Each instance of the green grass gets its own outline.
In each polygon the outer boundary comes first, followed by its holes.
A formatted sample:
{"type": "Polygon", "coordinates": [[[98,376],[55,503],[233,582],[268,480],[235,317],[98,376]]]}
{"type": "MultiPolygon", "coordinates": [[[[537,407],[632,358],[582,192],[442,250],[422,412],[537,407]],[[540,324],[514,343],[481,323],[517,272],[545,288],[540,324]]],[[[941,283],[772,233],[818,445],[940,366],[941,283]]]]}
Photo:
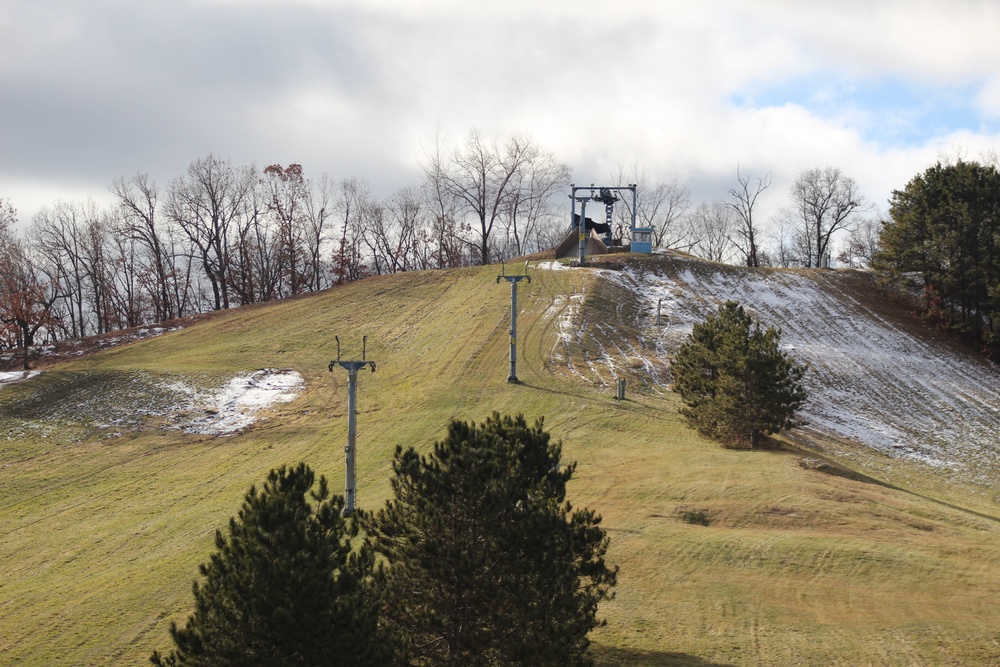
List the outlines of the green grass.
{"type": "Polygon", "coordinates": [[[837,474],[801,467],[798,445],[764,453],[727,450],[688,431],[677,416],[675,398],[644,382],[642,368],[630,368],[627,401],[613,401],[614,389],[582,370],[596,345],[637,336],[630,323],[638,305],[588,273],[535,271],[519,288],[519,387],[506,383],[509,287],[495,284],[496,267],[373,278],[305,298],[235,310],[171,334],[56,367],[29,382],[0,391],[0,665],[76,665],[143,664],[153,649],[169,649],[168,624],[186,619],[198,566],[212,550],[214,533],[237,511],[244,493],[273,467],[305,460],[339,489],[343,485],[347,373],[327,370],[340,334],[344,358],[357,358],[363,334],[378,372],[359,374],[359,506],[376,509],[388,497],[391,454],[398,444],[428,448],[452,417],[481,420],[494,411],[540,417],[579,468],[569,491],[574,504],[600,511],[611,539],[610,559],[621,567],[617,597],[601,609],[609,625],[593,634],[595,655],[601,665],[967,665],[1000,663],[1000,522],[995,501],[956,487],[915,465],[889,480],[876,454],[866,468],[837,474]],[[210,387],[239,372],[266,367],[295,368],[305,376],[308,389],[293,403],[282,404],[246,433],[224,438],[190,435],[165,428],[161,415],[135,416],[135,405],[157,405],[159,383],[180,377],[210,387]],[[584,294],[582,319],[587,332],[561,357],[556,338],[573,294],[584,294]]]}

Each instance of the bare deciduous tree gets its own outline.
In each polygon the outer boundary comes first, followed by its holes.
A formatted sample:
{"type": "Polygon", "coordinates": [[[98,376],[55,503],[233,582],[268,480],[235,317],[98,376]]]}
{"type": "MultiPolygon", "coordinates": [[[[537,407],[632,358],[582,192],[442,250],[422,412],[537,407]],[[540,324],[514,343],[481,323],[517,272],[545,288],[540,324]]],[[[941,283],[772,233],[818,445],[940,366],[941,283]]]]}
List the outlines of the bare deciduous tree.
{"type": "Polygon", "coordinates": [[[547,220],[552,221],[553,214],[552,207],[554,196],[560,188],[569,183],[570,171],[568,166],[560,162],[552,155],[539,150],[515,176],[517,180],[512,190],[503,219],[505,227],[509,252],[503,254],[507,257],[522,255],[540,250],[539,239],[548,237],[543,228],[547,220]]]}
{"type": "MultiPolygon", "coordinates": [[[[636,163],[629,170],[620,164],[612,175],[612,181],[615,186],[636,185],[636,226],[653,229],[653,243],[655,247],[670,248],[689,245],[686,240],[686,231],[683,223],[684,217],[690,206],[690,191],[676,179],[651,184],[645,172],[639,168],[636,163]]],[[[630,195],[618,193],[623,200],[615,206],[615,225],[614,234],[615,238],[627,238],[627,230],[631,227],[632,203],[630,195]]]]}
{"type": "Polygon", "coordinates": [[[13,228],[17,221],[17,212],[10,200],[5,198],[0,197],[0,248],[7,242],[13,239],[13,228]]]}
{"type": "Polygon", "coordinates": [[[754,179],[748,175],[744,176],[737,165],[737,177],[738,185],[727,190],[729,197],[725,204],[735,213],[739,224],[734,227],[734,243],[744,256],[746,266],[755,267],[762,265],[759,251],[760,231],[759,227],[753,216],[758,197],[772,184],[772,177],[770,172],[761,177],[754,179]]]}
{"type": "Polygon", "coordinates": [[[341,228],[340,238],[333,252],[333,279],[335,284],[341,284],[359,279],[367,274],[368,268],[362,256],[362,238],[364,234],[364,224],[365,210],[374,205],[370,186],[362,180],[352,178],[341,181],[338,188],[335,205],[341,228]]]}
{"type": "Polygon", "coordinates": [[[277,230],[280,241],[281,255],[286,274],[288,290],[291,295],[301,293],[311,277],[311,270],[306,265],[307,259],[305,223],[307,215],[307,186],[301,165],[292,163],[285,168],[278,164],[272,164],[264,169],[265,182],[268,188],[269,198],[269,209],[277,222],[277,230]]]}
{"type": "Polygon", "coordinates": [[[245,170],[236,169],[228,162],[210,155],[191,163],[186,175],[176,179],[171,184],[168,195],[167,214],[183,231],[196,250],[198,259],[212,290],[213,308],[217,310],[230,308],[230,234],[234,220],[244,211],[244,201],[253,185],[245,170]]]}
{"type": "Polygon", "coordinates": [[[692,253],[709,260],[720,262],[724,262],[730,259],[733,253],[734,246],[732,242],[733,231],[736,224],[735,217],[730,207],[725,202],[714,202],[700,204],[688,217],[687,233],[691,243],[690,249],[692,253]]]}
{"type": "Polygon", "coordinates": [[[312,291],[318,291],[329,285],[329,265],[324,259],[324,250],[329,246],[328,231],[328,221],[334,216],[334,199],[336,195],[336,182],[324,172],[317,181],[308,183],[306,195],[305,218],[305,241],[309,271],[307,288],[312,291]]]}
{"type": "Polygon", "coordinates": [[[230,269],[229,273],[230,287],[242,304],[248,304],[275,298],[280,273],[276,267],[278,263],[277,252],[269,228],[270,218],[267,214],[269,194],[265,192],[263,181],[255,167],[249,167],[247,175],[253,185],[248,191],[236,220],[235,233],[230,254],[230,269]]]}
{"type": "Polygon", "coordinates": [[[47,276],[37,268],[26,245],[16,238],[8,237],[0,248],[0,324],[10,326],[16,335],[16,341],[23,349],[23,369],[29,369],[29,348],[35,344],[35,337],[41,329],[52,323],[51,312],[53,305],[60,296],[57,282],[51,276],[47,276]]]}
{"type": "Polygon", "coordinates": [[[856,182],[833,166],[822,169],[808,169],[799,174],[792,188],[792,207],[808,240],[806,266],[821,267],[831,251],[830,242],[834,234],[843,229],[850,230],[855,214],[865,211],[868,205],[856,182]]]}
{"type": "Polygon", "coordinates": [[[34,215],[32,224],[28,231],[28,250],[38,263],[44,264],[46,272],[54,276],[60,288],[57,299],[65,302],[65,307],[70,319],[69,334],[72,338],[87,336],[90,312],[85,312],[85,304],[90,303],[85,296],[83,254],[81,249],[84,211],[79,202],[58,201],[52,205],[43,207],[34,215]]]}
{"type": "Polygon", "coordinates": [[[871,266],[873,258],[881,246],[880,239],[884,221],[880,216],[863,218],[850,232],[847,240],[841,252],[838,256],[838,261],[851,268],[866,268],[871,266]]]}
{"type": "MultiPolygon", "coordinates": [[[[456,268],[466,264],[466,243],[463,237],[465,230],[459,220],[458,203],[450,194],[439,174],[430,172],[430,167],[426,167],[424,181],[421,190],[430,218],[430,228],[422,232],[423,239],[422,245],[428,249],[425,268],[456,268]]],[[[431,165],[440,165],[442,160],[440,156],[441,142],[436,145],[436,156],[431,159],[431,165]]]]}
{"type": "Polygon", "coordinates": [[[122,176],[112,183],[110,190],[117,199],[125,232],[147,249],[154,278],[152,293],[155,321],[163,321],[182,316],[174,297],[171,283],[176,279],[174,257],[167,251],[164,238],[164,230],[158,214],[159,189],[146,174],[138,173],[127,182],[122,176]]]}
{"type": "Polygon", "coordinates": [[[802,237],[800,227],[790,215],[787,209],[783,209],[775,218],[765,237],[769,241],[767,254],[770,258],[772,265],[785,268],[804,265],[800,257],[801,253],[798,247],[797,237],[802,237]]]}
{"type": "Polygon", "coordinates": [[[404,188],[393,194],[387,201],[384,207],[385,219],[389,226],[380,236],[378,247],[385,258],[388,272],[393,273],[417,268],[418,262],[419,229],[423,213],[422,203],[418,192],[410,188],[404,188]]]}
{"type": "Polygon", "coordinates": [[[492,237],[498,223],[502,223],[503,216],[510,213],[512,204],[517,198],[526,196],[524,190],[531,182],[529,175],[533,164],[543,165],[553,159],[529,139],[516,134],[510,136],[502,145],[494,140],[487,140],[480,131],[473,128],[462,146],[445,157],[439,142],[429,163],[425,167],[425,175],[432,183],[431,188],[447,194],[459,202],[458,211],[471,217],[475,235],[475,247],[482,265],[488,264],[496,247],[492,237]]]}

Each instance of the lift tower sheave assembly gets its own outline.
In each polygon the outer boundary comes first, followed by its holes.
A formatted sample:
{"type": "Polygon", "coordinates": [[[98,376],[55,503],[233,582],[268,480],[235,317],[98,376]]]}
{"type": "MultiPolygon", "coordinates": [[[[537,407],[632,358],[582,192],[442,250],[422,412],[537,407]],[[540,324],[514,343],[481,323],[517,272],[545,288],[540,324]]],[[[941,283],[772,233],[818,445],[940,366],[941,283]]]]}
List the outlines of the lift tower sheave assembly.
{"type": "Polygon", "coordinates": [[[337,344],[337,359],[330,362],[328,369],[331,373],[336,365],[348,370],[348,440],[345,448],[346,458],[346,475],[344,516],[348,516],[354,513],[356,498],[356,425],[357,403],[357,371],[369,365],[373,374],[376,369],[376,362],[365,360],[367,335],[363,337],[363,344],[362,361],[346,361],[341,359],[339,336],[335,336],[337,344]]]}
{"type": "Polygon", "coordinates": [[[587,203],[591,201],[605,204],[606,222],[602,225],[594,225],[606,229],[606,241],[610,242],[613,205],[620,200],[616,192],[627,191],[632,192],[631,221],[631,230],[634,236],[636,221],[637,185],[631,184],[624,186],[578,186],[571,184],[571,200],[572,204],[571,219],[571,225],[579,227],[579,252],[578,261],[580,266],[584,266],[586,261],[586,252],[587,226],[586,209],[587,203]],[[580,216],[576,215],[576,206],[578,202],[581,208],[580,216]],[[576,194],[586,190],[586,194],[576,194]]]}
{"type": "Polygon", "coordinates": [[[518,283],[522,280],[527,280],[530,284],[531,280],[527,273],[528,267],[528,262],[525,262],[525,273],[522,275],[507,275],[505,269],[505,264],[502,264],[502,274],[498,276],[496,281],[498,285],[501,280],[507,280],[511,286],[511,314],[509,364],[509,373],[507,378],[507,382],[515,384],[520,382],[516,374],[516,348],[517,326],[517,289],[518,283]]]}

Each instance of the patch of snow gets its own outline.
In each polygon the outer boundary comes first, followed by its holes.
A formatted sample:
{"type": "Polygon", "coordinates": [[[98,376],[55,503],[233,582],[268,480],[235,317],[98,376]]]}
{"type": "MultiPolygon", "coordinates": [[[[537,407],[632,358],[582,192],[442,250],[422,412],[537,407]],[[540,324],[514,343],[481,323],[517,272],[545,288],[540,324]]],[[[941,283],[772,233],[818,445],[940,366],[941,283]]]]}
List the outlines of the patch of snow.
{"type": "MultiPolygon", "coordinates": [[[[549,261],[545,262],[541,262],[536,265],[537,269],[543,270],[560,271],[579,270],[580,266],[574,266],[556,261],[549,261]]],[[[594,273],[608,273],[613,271],[609,269],[587,266],[581,267],[594,273]]]]}
{"type": "Polygon", "coordinates": [[[237,376],[219,390],[202,394],[179,380],[168,384],[163,387],[185,396],[205,414],[180,427],[187,433],[217,435],[230,435],[245,429],[256,421],[260,411],[276,403],[292,401],[305,386],[304,378],[296,371],[287,369],[261,369],[249,375],[237,376]]]}
{"type": "Polygon", "coordinates": [[[18,382],[26,380],[39,375],[41,371],[31,371],[0,372],[0,388],[18,382]]]}
{"type": "MultiPolygon", "coordinates": [[[[147,339],[184,328],[179,325],[172,327],[152,326],[118,331],[119,335],[107,336],[93,336],[83,339],[74,339],[59,341],[57,345],[47,344],[33,347],[31,356],[36,358],[59,359],[67,359],[105,350],[129,343],[147,339]]],[[[22,353],[0,353],[0,362],[7,363],[13,362],[15,357],[19,357],[22,353]]]]}
{"type": "Polygon", "coordinates": [[[545,262],[541,262],[536,265],[536,268],[542,270],[547,270],[556,271],[569,270],[573,268],[566,264],[560,262],[552,261],[545,262]]]}
{"type": "Polygon", "coordinates": [[[561,297],[555,301],[552,307],[562,310],[558,323],[558,337],[560,341],[567,342],[578,339],[579,333],[575,324],[577,314],[585,296],[581,293],[569,295],[568,299],[561,297]]]}
{"type": "Polygon", "coordinates": [[[554,365],[564,365],[571,374],[587,381],[585,377],[575,366],[567,350],[570,346],[580,342],[580,333],[579,312],[585,296],[582,292],[565,295],[556,295],[551,305],[547,308],[543,318],[547,320],[557,319],[556,324],[557,331],[554,343],[549,355],[549,364],[554,365]]]}

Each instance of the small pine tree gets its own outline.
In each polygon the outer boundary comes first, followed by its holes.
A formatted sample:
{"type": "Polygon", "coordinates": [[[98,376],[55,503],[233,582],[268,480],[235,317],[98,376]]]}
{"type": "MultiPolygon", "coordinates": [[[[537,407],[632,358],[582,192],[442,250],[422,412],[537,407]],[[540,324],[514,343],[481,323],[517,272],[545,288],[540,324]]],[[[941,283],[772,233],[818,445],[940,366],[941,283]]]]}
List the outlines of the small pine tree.
{"type": "Polygon", "coordinates": [[[405,642],[408,661],[416,665],[590,665],[587,634],[602,623],[596,619],[597,603],[610,597],[618,572],[603,560],[609,542],[596,514],[588,510],[574,510],[564,497],[576,464],[560,465],[561,444],[552,444],[540,421],[531,429],[523,419],[493,415],[482,425],[452,420],[445,439],[436,443],[429,457],[398,447],[393,464],[393,498],[373,518],[370,534],[388,562],[385,619],[405,642]]]}
{"type": "Polygon", "coordinates": [[[794,416],[806,398],[800,382],[805,370],[779,349],[780,330],[773,328],[763,329],[737,302],[729,301],[719,308],[719,313],[694,326],[692,333],[678,351],[671,365],[675,390],[686,404],[680,410],[690,425],[705,435],[736,445],[760,446],[763,437],[795,425],[794,416]]]}
{"type": "Polygon", "coordinates": [[[194,583],[195,610],[183,628],[172,623],[170,632],[176,648],[164,657],[154,652],[150,661],[157,666],[244,667],[256,666],[383,665],[392,652],[388,643],[377,640],[377,602],[369,586],[373,570],[373,555],[366,548],[352,554],[351,539],[358,534],[355,520],[342,517],[343,497],[331,496],[323,476],[314,492],[314,473],[305,463],[293,468],[272,469],[260,493],[252,486],[237,517],[231,518],[226,536],[216,531],[216,553],[199,568],[204,581],[194,583]]]}

